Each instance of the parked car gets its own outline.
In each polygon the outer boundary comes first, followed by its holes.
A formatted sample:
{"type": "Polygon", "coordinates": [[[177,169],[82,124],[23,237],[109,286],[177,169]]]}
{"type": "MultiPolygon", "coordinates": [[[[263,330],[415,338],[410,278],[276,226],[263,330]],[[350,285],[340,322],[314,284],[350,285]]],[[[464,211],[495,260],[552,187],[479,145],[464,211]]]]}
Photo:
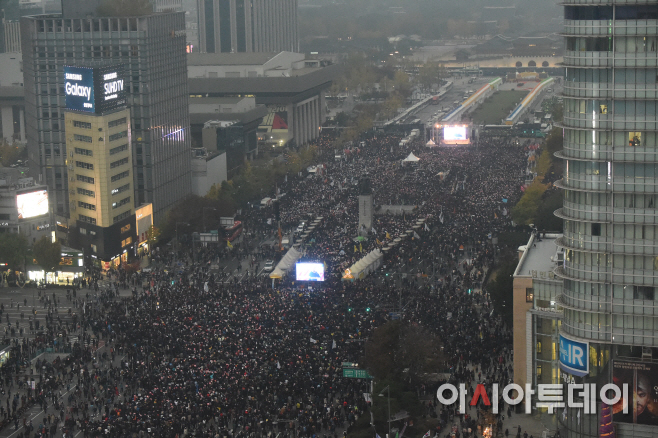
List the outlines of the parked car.
{"type": "Polygon", "coordinates": [[[265,272],[269,272],[273,271],[274,267],[274,263],[273,260],[267,260],[263,269],[265,272]]]}

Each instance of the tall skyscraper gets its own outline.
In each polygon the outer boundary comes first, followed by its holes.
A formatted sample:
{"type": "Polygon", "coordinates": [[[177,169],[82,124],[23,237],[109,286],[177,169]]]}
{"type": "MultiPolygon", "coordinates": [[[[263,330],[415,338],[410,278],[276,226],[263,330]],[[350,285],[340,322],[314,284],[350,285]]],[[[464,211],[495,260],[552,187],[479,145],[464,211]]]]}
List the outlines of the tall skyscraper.
{"type": "Polygon", "coordinates": [[[124,65],[127,106],[130,110],[133,154],[134,204],[152,203],[156,223],[173,204],[191,192],[189,117],[184,13],[158,13],[135,17],[76,17],[76,9],[65,0],[62,14],[30,16],[21,18],[21,34],[25,83],[26,125],[30,170],[37,180],[49,184],[54,213],[61,218],[69,218],[70,209],[66,143],[68,139],[64,121],[65,94],[64,77],[64,65],[87,65],[95,60],[124,65]]]}
{"type": "MultiPolygon", "coordinates": [[[[643,437],[658,436],[658,312],[658,216],[656,210],[658,199],[658,119],[657,115],[658,79],[658,0],[634,4],[603,0],[594,5],[578,0],[566,0],[565,5],[565,33],[566,39],[564,97],[564,147],[559,156],[564,159],[564,177],[558,184],[564,191],[564,206],[555,213],[564,220],[564,236],[556,242],[565,249],[564,266],[555,271],[563,280],[563,291],[558,300],[564,311],[559,337],[559,360],[565,382],[585,383],[629,385],[629,393],[619,406],[629,406],[627,415],[615,408],[612,417],[617,437],[643,437]]],[[[612,430],[598,415],[588,415],[573,406],[558,414],[565,437],[599,437],[599,430],[612,430]]],[[[600,409],[601,401],[599,397],[595,405],[600,409]]]]}
{"type": "Polygon", "coordinates": [[[198,0],[198,32],[200,51],[206,53],[267,52],[298,51],[298,29],[297,0],[198,0]]]}

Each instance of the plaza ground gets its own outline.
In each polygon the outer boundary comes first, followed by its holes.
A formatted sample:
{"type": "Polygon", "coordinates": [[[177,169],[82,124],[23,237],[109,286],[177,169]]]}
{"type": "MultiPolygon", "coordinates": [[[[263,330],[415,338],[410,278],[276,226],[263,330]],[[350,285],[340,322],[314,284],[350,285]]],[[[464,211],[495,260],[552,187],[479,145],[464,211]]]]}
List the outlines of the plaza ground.
{"type": "Polygon", "coordinates": [[[499,91],[495,93],[479,106],[473,113],[472,118],[476,124],[492,125],[493,124],[501,124],[501,120],[508,116],[511,112],[521,101],[528,93],[527,90],[515,90],[511,91],[499,91]]]}

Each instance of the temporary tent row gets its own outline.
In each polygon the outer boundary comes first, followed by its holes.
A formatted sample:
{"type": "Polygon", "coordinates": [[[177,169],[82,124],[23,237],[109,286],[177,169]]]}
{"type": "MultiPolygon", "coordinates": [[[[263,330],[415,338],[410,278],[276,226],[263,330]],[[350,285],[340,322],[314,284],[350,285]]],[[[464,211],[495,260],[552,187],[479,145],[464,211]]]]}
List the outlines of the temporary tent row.
{"type": "Polygon", "coordinates": [[[270,274],[270,278],[277,279],[281,279],[295,264],[297,260],[301,257],[301,253],[297,249],[293,247],[288,251],[270,274]]]}
{"type": "Polygon", "coordinates": [[[350,267],[350,271],[351,275],[354,279],[363,279],[372,272],[376,270],[381,264],[383,256],[382,252],[377,248],[372,251],[365,256],[350,267]]]}

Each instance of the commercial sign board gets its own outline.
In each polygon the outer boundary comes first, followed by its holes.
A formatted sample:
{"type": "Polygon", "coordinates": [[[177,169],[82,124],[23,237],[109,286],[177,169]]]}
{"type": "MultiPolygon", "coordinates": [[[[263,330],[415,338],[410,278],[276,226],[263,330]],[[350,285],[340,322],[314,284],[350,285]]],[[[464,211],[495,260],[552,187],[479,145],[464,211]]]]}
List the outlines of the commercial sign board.
{"type": "Polygon", "coordinates": [[[570,374],[583,377],[589,373],[589,346],[587,342],[582,342],[573,340],[566,337],[562,334],[559,335],[559,365],[562,370],[570,374]]]}
{"type": "Polygon", "coordinates": [[[87,112],[99,114],[124,106],[126,102],[125,84],[123,66],[118,65],[99,67],[64,66],[64,85],[66,108],[70,110],[87,112]]]}

